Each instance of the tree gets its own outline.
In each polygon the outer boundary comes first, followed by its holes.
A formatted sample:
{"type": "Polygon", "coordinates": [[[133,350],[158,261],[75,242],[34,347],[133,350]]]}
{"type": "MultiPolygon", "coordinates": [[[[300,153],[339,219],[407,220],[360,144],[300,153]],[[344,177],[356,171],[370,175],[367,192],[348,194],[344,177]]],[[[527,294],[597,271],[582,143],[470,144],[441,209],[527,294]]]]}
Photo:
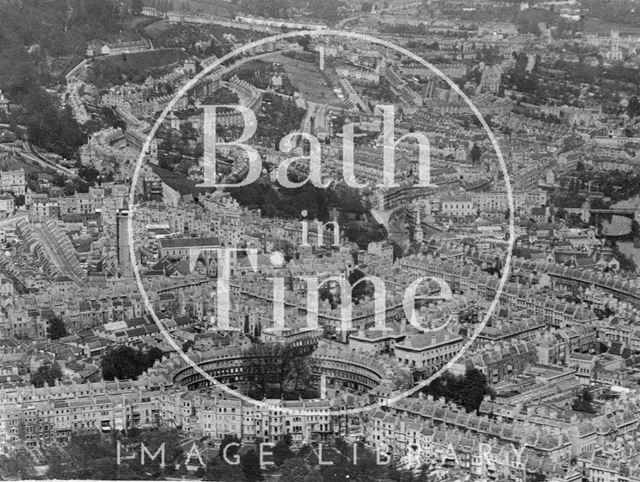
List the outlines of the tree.
{"type": "Polygon", "coordinates": [[[358,444],[355,450],[357,454],[356,460],[353,459],[354,447],[340,438],[335,441],[334,451],[326,454],[323,453],[323,457],[332,461],[333,465],[322,466],[321,471],[323,480],[327,481],[360,480],[365,481],[385,479],[387,468],[380,466],[377,462],[376,454],[361,443],[358,444]]]}
{"type": "MultiPolygon", "coordinates": [[[[353,460],[350,465],[350,479],[361,480],[376,480],[378,477],[380,472],[380,468],[377,463],[377,459],[376,454],[361,443],[359,443],[356,448],[357,456],[357,460],[355,464],[353,464],[353,460]]],[[[351,453],[353,453],[353,449],[351,446],[351,453]]]]}
{"type": "Polygon", "coordinates": [[[149,473],[153,479],[160,479],[165,474],[173,472],[175,465],[185,461],[185,448],[179,444],[181,443],[178,429],[172,428],[161,427],[158,429],[143,429],[138,431],[128,430],[126,437],[122,442],[136,446],[141,443],[150,450],[154,452],[164,444],[165,457],[166,467],[160,467],[162,461],[160,456],[152,461],[146,460],[142,466],[140,457],[133,458],[127,462],[128,467],[137,475],[133,479],[146,478],[144,473],[149,473]]]}
{"type": "Polygon", "coordinates": [[[316,482],[316,480],[323,481],[322,477],[318,474],[316,474],[314,468],[310,466],[300,454],[294,458],[287,458],[280,467],[282,476],[281,480],[286,481],[312,481],[316,482]]]}
{"type": "Polygon", "coordinates": [[[627,109],[629,116],[633,117],[640,116],[640,100],[639,98],[634,96],[629,102],[627,109]]]}
{"type": "Polygon", "coordinates": [[[480,148],[477,144],[474,143],[470,152],[470,157],[474,165],[480,162],[482,152],[480,148]]]}
{"type": "Polygon", "coordinates": [[[67,336],[68,335],[64,321],[58,317],[54,317],[49,320],[48,330],[48,334],[51,340],[56,340],[67,336]]]}
{"type": "Polygon", "coordinates": [[[24,449],[20,449],[10,456],[4,455],[5,454],[0,455],[0,472],[5,476],[11,475],[14,476],[19,476],[19,478],[35,478],[36,473],[32,456],[24,449]]]}
{"type": "Polygon", "coordinates": [[[490,393],[487,384],[486,376],[480,370],[473,368],[474,369],[469,369],[465,372],[464,383],[460,396],[463,405],[468,412],[478,410],[485,396],[490,393]]]}
{"type": "Polygon", "coordinates": [[[241,462],[242,473],[244,474],[245,479],[249,482],[254,482],[263,480],[262,470],[261,469],[259,456],[255,449],[251,449],[242,457],[241,462]]]}
{"type": "MultiPolygon", "coordinates": [[[[412,471],[397,466],[397,463],[391,463],[388,469],[389,473],[389,479],[400,482],[413,482],[414,478],[412,471]]],[[[428,475],[426,472],[423,477],[418,478],[418,480],[428,480],[428,475]]]]}
{"type": "Polygon", "coordinates": [[[195,345],[194,341],[190,340],[186,340],[182,345],[182,347],[181,347],[183,352],[186,352],[195,345]]]}
{"type": "Polygon", "coordinates": [[[213,458],[208,461],[204,476],[204,480],[232,482],[244,482],[245,480],[241,467],[237,465],[231,465],[224,461],[218,458],[213,458]]]}
{"type": "Polygon", "coordinates": [[[366,277],[365,273],[357,269],[350,273],[348,278],[349,282],[352,287],[352,300],[357,303],[358,302],[365,298],[375,295],[373,286],[369,281],[361,282],[359,281],[366,277]]]}
{"type": "Polygon", "coordinates": [[[430,385],[423,390],[426,393],[431,395],[436,399],[443,397],[448,401],[452,401],[457,404],[463,406],[467,412],[477,411],[486,395],[492,395],[493,391],[487,384],[486,376],[477,368],[467,369],[464,376],[456,376],[449,372],[445,372],[442,376],[433,381],[430,385]]]}
{"type": "Polygon", "coordinates": [[[276,388],[278,397],[282,399],[287,391],[308,390],[311,385],[311,375],[306,356],[297,353],[294,347],[276,343],[254,344],[246,351],[245,360],[246,366],[245,371],[248,375],[253,391],[252,396],[259,398],[265,397],[276,388]]]}
{"type": "Polygon", "coordinates": [[[297,38],[297,42],[305,51],[308,50],[309,45],[311,41],[311,37],[307,35],[303,36],[301,36],[297,38]]]}
{"type": "Polygon", "coordinates": [[[101,175],[100,171],[92,166],[81,166],[78,170],[78,175],[87,181],[89,184],[94,185],[97,183],[101,175]]]}
{"type": "Polygon", "coordinates": [[[162,358],[162,352],[156,347],[151,348],[147,353],[128,346],[120,346],[113,349],[106,354],[101,361],[101,368],[104,380],[113,380],[115,377],[122,380],[127,379],[135,379],[153,365],[155,361],[162,358]]]}
{"type": "Polygon", "coordinates": [[[49,462],[49,467],[46,474],[47,478],[51,480],[58,479],[63,479],[66,475],[61,459],[58,453],[53,453],[49,462]]]}
{"type": "Polygon", "coordinates": [[[593,400],[592,394],[588,388],[584,387],[578,394],[574,400],[572,404],[572,410],[582,412],[593,414],[597,412],[596,411],[592,404],[593,400]]]}
{"type": "Polygon", "coordinates": [[[123,379],[136,379],[142,372],[140,364],[142,360],[139,351],[127,346],[120,346],[107,353],[100,363],[104,380],[113,380],[114,378],[123,379]]]}
{"type": "Polygon", "coordinates": [[[46,382],[50,386],[55,385],[56,380],[62,379],[62,372],[59,365],[55,362],[51,364],[46,363],[40,366],[36,371],[31,377],[31,382],[33,386],[37,388],[43,387],[46,382]]]}
{"type": "Polygon", "coordinates": [[[290,448],[291,440],[291,434],[286,434],[284,438],[278,441],[275,445],[273,449],[273,460],[276,465],[280,466],[288,459],[294,457],[294,454],[290,448]]]}
{"type": "Polygon", "coordinates": [[[162,360],[163,355],[162,351],[156,347],[151,347],[144,355],[145,365],[145,369],[153,366],[157,360],[162,360]]]}
{"type": "Polygon", "coordinates": [[[132,0],[131,7],[131,11],[132,15],[140,15],[142,12],[143,6],[144,8],[143,0],[132,0]]]}

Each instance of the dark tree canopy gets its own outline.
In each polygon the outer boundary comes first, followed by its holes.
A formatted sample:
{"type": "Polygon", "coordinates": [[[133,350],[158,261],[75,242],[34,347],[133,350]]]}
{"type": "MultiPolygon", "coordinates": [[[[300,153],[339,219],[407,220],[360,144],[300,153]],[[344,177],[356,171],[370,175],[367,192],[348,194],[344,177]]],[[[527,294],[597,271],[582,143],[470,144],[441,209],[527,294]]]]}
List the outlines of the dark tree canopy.
{"type": "Polygon", "coordinates": [[[354,451],[354,446],[341,439],[337,439],[331,452],[327,450],[323,452],[323,460],[327,459],[333,462],[333,465],[325,465],[321,467],[320,472],[324,481],[332,481],[336,482],[346,480],[374,480],[383,479],[384,474],[388,467],[377,464],[376,456],[373,450],[369,449],[363,443],[358,443],[355,449],[357,456],[355,462],[353,457],[354,451]]]}
{"type": "Polygon", "coordinates": [[[282,475],[282,480],[285,481],[304,481],[308,482],[313,481],[321,481],[322,479],[318,474],[315,478],[313,472],[318,469],[310,465],[305,459],[298,455],[298,457],[286,459],[280,467],[282,475]]]}
{"type": "Polygon", "coordinates": [[[0,456],[0,472],[8,479],[10,475],[16,478],[28,478],[35,478],[36,474],[32,456],[26,449],[21,448],[9,456],[2,454],[0,456]]]}
{"type": "Polygon", "coordinates": [[[369,281],[360,281],[367,276],[360,269],[356,269],[350,273],[348,278],[349,282],[352,287],[352,299],[354,302],[358,302],[365,298],[374,296],[375,292],[373,286],[369,281]]]}
{"type": "Polygon", "coordinates": [[[51,340],[56,340],[67,336],[68,334],[64,321],[60,317],[55,317],[49,320],[48,334],[51,340]]]}
{"type": "Polygon", "coordinates": [[[482,153],[481,149],[478,145],[474,143],[470,152],[470,156],[471,160],[474,165],[478,163],[480,161],[482,153]]]}
{"type": "Polygon", "coordinates": [[[44,364],[38,368],[31,378],[31,382],[36,388],[43,387],[46,382],[50,386],[55,385],[56,380],[62,379],[62,372],[59,365],[55,362],[52,364],[44,364]]]}
{"type": "Polygon", "coordinates": [[[241,462],[241,466],[245,479],[249,482],[254,482],[263,480],[262,471],[260,465],[260,459],[258,453],[253,449],[252,449],[242,456],[241,462]]]}
{"type": "Polygon", "coordinates": [[[26,126],[30,141],[38,146],[67,158],[75,157],[78,149],[86,140],[70,109],[62,105],[56,95],[44,89],[64,80],[63,75],[81,60],[84,55],[88,40],[104,38],[123,29],[123,19],[116,0],[68,0],[61,2],[34,0],[0,1],[0,87],[13,103],[20,105],[20,109],[13,110],[9,121],[26,126]]]}
{"type": "Polygon", "coordinates": [[[80,480],[115,480],[119,479],[136,480],[163,480],[175,472],[175,466],[185,460],[184,450],[180,445],[179,431],[174,428],[159,427],[151,429],[130,429],[125,433],[117,433],[121,446],[121,455],[133,453],[137,453],[137,457],[122,457],[118,464],[117,449],[113,439],[96,434],[72,434],[68,444],[65,449],[65,457],[60,457],[61,451],[49,452],[49,468],[46,478],[61,480],[69,479],[80,480]],[[164,443],[166,467],[161,467],[161,457],[147,457],[142,465],[139,448],[142,442],[152,454],[164,443]]]}
{"type": "Polygon", "coordinates": [[[272,450],[273,454],[273,461],[277,466],[281,466],[285,461],[295,456],[290,447],[292,439],[292,437],[290,434],[286,434],[283,438],[276,443],[272,450]]]}
{"type": "Polygon", "coordinates": [[[590,391],[586,386],[578,394],[572,404],[572,410],[592,414],[597,413],[592,403],[593,401],[593,397],[590,391]]]}
{"type": "Polygon", "coordinates": [[[493,393],[487,383],[486,376],[477,368],[467,369],[464,376],[456,376],[449,372],[445,372],[442,376],[433,381],[430,385],[423,390],[424,393],[431,395],[436,399],[443,397],[448,401],[452,401],[457,404],[463,406],[467,412],[476,411],[478,410],[485,396],[493,393]]]}
{"type": "Polygon", "coordinates": [[[292,346],[277,343],[253,344],[245,353],[245,372],[249,374],[249,380],[252,387],[251,395],[255,398],[259,398],[275,396],[282,398],[291,393],[298,394],[306,393],[312,390],[312,380],[310,368],[306,356],[298,353],[292,346]]]}
{"type": "Polygon", "coordinates": [[[119,346],[106,354],[100,363],[104,380],[112,380],[116,378],[121,380],[128,379],[135,379],[153,365],[155,361],[162,358],[162,352],[156,347],[151,348],[147,353],[127,346],[119,346]]]}
{"type": "Polygon", "coordinates": [[[131,5],[131,13],[134,15],[140,15],[144,6],[143,0],[132,0],[131,5]]]}
{"type": "Polygon", "coordinates": [[[640,100],[635,95],[629,102],[627,109],[629,116],[633,117],[640,116],[640,100]]]}

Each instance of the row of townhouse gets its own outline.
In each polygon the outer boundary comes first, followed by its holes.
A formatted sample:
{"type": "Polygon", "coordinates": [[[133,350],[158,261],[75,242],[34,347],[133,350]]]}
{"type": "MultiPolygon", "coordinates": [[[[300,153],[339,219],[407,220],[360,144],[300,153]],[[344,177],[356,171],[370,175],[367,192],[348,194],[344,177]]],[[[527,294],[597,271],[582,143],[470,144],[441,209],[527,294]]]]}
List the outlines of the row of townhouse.
{"type": "Polygon", "coordinates": [[[61,318],[70,333],[74,333],[96,327],[109,322],[135,318],[142,315],[144,311],[143,303],[139,295],[133,294],[111,293],[106,290],[98,292],[90,289],[81,292],[77,290],[77,286],[67,278],[59,277],[48,283],[49,285],[36,296],[14,298],[12,304],[7,304],[4,308],[8,321],[13,323],[20,324],[21,313],[32,312],[51,311],[53,315],[61,318]],[[56,287],[59,284],[72,286],[63,290],[56,287]]]}
{"type": "MultiPolygon", "coordinates": [[[[509,206],[509,198],[506,191],[489,191],[485,192],[473,192],[471,195],[472,201],[479,211],[484,212],[505,212],[509,206]]],[[[524,210],[530,212],[532,208],[536,208],[546,205],[548,199],[548,195],[546,191],[538,190],[532,191],[516,191],[512,193],[513,204],[516,211],[524,210]]]]}
{"type": "Polygon", "coordinates": [[[619,343],[624,347],[636,352],[640,351],[640,331],[635,324],[633,320],[621,319],[617,317],[612,317],[600,321],[597,325],[596,329],[598,339],[608,344],[619,343]]]}
{"type": "MultiPolygon", "coordinates": [[[[499,402],[483,401],[479,409],[480,414],[508,424],[527,424],[555,428],[570,435],[573,446],[571,455],[581,455],[609,443],[621,442],[625,443],[634,438],[638,428],[638,416],[640,409],[637,395],[625,396],[618,400],[607,401],[600,408],[600,413],[596,416],[581,420],[567,412],[561,404],[541,404],[535,405],[531,404],[532,397],[529,393],[524,396],[511,397],[508,401],[499,402]]],[[[564,371],[562,375],[548,381],[547,385],[542,388],[551,394],[546,400],[557,400],[559,392],[570,393],[577,388],[578,381],[573,371],[564,371]]]]}
{"type": "MultiPolygon", "coordinates": [[[[474,476],[492,480],[502,477],[508,480],[525,482],[534,473],[552,476],[564,475],[565,466],[557,461],[543,458],[539,450],[515,440],[508,430],[505,431],[506,438],[495,437],[487,438],[471,431],[435,424],[430,421],[420,420],[407,420],[400,416],[380,411],[374,414],[368,422],[366,427],[368,439],[381,450],[386,449],[406,468],[419,468],[424,464],[445,468],[462,468],[474,476]]],[[[546,441],[543,436],[543,440],[536,439],[537,443],[544,446],[546,441]]]]}
{"type": "MultiPolygon", "coordinates": [[[[553,287],[557,289],[566,288],[572,289],[579,288],[588,288],[595,287],[601,289],[607,294],[611,294],[616,299],[630,304],[635,307],[640,306],[640,281],[634,277],[624,278],[618,275],[615,276],[588,269],[571,268],[561,265],[548,263],[543,266],[536,266],[537,272],[542,268],[548,275],[551,280],[553,287]]],[[[515,260],[513,266],[531,266],[531,263],[515,260]]]]}
{"type": "Polygon", "coordinates": [[[516,341],[507,341],[493,344],[480,348],[474,348],[468,352],[462,360],[450,369],[458,375],[463,375],[468,368],[472,367],[484,373],[489,383],[494,384],[511,379],[522,374],[532,365],[536,363],[537,359],[536,345],[532,342],[516,341]]]}
{"type": "Polygon", "coordinates": [[[584,352],[589,351],[596,346],[597,337],[597,332],[592,326],[585,326],[577,325],[570,329],[555,330],[541,334],[536,340],[536,348],[538,361],[542,364],[555,364],[566,363],[568,356],[575,351],[584,352]]]}
{"type": "Polygon", "coordinates": [[[285,401],[277,400],[266,400],[266,406],[258,406],[239,399],[199,394],[190,391],[182,397],[183,413],[183,429],[198,436],[207,436],[214,440],[221,440],[225,434],[236,434],[243,442],[251,443],[258,437],[267,442],[274,442],[290,434],[293,443],[299,445],[313,441],[321,441],[333,436],[341,426],[330,413],[331,403],[327,400],[285,401]],[[277,410],[280,408],[288,409],[292,412],[277,410]]]}
{"type": "Polygon", "coordinates": [[[36,388],[32,386],[19,386],[0,390],[0,450],[6,452],[21,444],[34,447],[43,444],[66,443],[72,433],[93,429],[102,431],[121,430],[128,427],[150,425],[158,422],[158,404],[166,405],[167,400],[162,398],[167,392],[150,391],[161,387],[156,383],[127,381],[103,382],[80,384],[74,383],[62,383],[52,387],[36,388]]]}
{"type": "Polygon", "coordinates": [[[116,145],[125,138],[121,128],[115,128],[111,127],[94,133],[89,136],[87,143],[80,148],[80,158],[83,164],[87,166],[92,166],[101,171],[109,169],[114,171],[119,166],[128,161],[134,160],[136,156],[121,149],[116,145]]]}
{"type": "Polygon", "coordinates": [[[252,443],[258,437],[267,442],[275,442],[289,435],[295,445],[328,440],[337,435],[359,438],[363,435],[362,419],[358,416],[337,415],[340,409],[355,408],[356,398],[345,395],[329,400],[324,399],[291,401],[275,400],[265,400],[261,406],[240,399],[229,397],[221,392],[199,393],[191,392],[173,395],[180,398],[175,403],[181,407],[179,413],[181,420],[175,419],[175,425],[196,436],[206,436],[218,442],[227,434],[235,434],[245,443],[252,443]]]}
{"type": "Polygon", "coordinates": [[[101,326],[109,322],[130,319],[141,315],[143,311],[141,303],[131,299],[115,297],[106,299],[89,299],[70,303],[62,318],[68,331],[72,333],[101,326]]]}
{"type": "Polygon", "coordinates": [[[294,401],[268,400],[265,406],[258,406],[236,398],[229,398],[221,392],[197,393],[184,390],[165,389],[159,379],[141,382],[123,381],[82,384],[63,384],[53,387],[17,389],[0,391],[0,398],[3,407],[0,411],[0,449],[5,453],[22,444],[30,447],[67,443],[72,434],[87,431],[107,433],[136,427],[147,428],[162,425],[178,428],[191,435],[219,441],[227,434],[236,434],[244,443],[253,443],[257,436],[268,442],[274,442],[289,434],[296,445],[326,440],[336,435],[362,436],[361,418],[354,416],[349,421],[331,411],[338,407],[345,408],[355,406],[355,398],[346,396],[330,400],[316,400],[294,401]]]}
{"type": "Polygon", "coordinates": [[[590,482],[636,482],[640,481],[640,468],[638,465],[638,456],[637,452],[627,457],[607,457],[603,455],[595,456],[595,452],[586,456],[580,458],[577,465],[580,469],[583,476],[583,480],[590,482]]]}
{"type": "Polygon", "coordinates": [[[583,456],[606,443],[627,442],[636,436],[638,428],[637,411],[637,399],[610,403],[603,409],[603,413],[587,421],[580,422],[575,416],[571,417],[564,410],[550,412],[543,407],[526,407],[521,403],[508,407],[485,400],[480,409],[480,414],[468,413],[441,400],[435,401],[429,397],[425,399],[404,399],[389,407],[388,411],[376,413],[366,424],[366,437],[375,444],[384,443],[393,451],[405,454],[410,445],[420,444],[419,431],[407,429],[408,424],[416,424],[449,431],[459,431],[471,437],[480,437],[489,443],[510,444],[516,447],[524,447],[528,453],[556,462],[568,461],[572,456],[583,456]]]}
{"type": "MultiPolygon", "coordinates": [[[[429,262],[424,258],[412,256],[400,260],[400,267],[406,272],[421,276],[432,276],[442,279],[449,284],[454,292],[461,292],[468,296],[478,296],[490,301],[496,296],[500,284],[500,280],[474,266],[457,266],[451,263],[443,262],[429,262]]],[[[508,282],[503,289],[500,299],[533,316],[549,325],[560,327],[586,322],[595,321],[597,318],[593,312],[572,304],[554,300],[541,293],[532,292],[531,288],[525,289],[524,285],[508,282]]]]}
{"type": "Polygon", "coordinates": [[[403,455],[414,445],[423,448],[428,453],[434,449],[433,438],[436,433],[458,433],[468,438],[483,441],[494,447],[503,445],[510,446],[518,450],[524,448],[524,452],[531,456],[543,457],[556,463],[571,458],[571,442],[569,436],[560,429],[517,423],[512,424],[493,420],[447,406],[444,402],[434,402],[412,399],[390,407],[389,412],[379,411],[367,421],[366,428],[367,439],[377,445],[383,445],[392,453],[403,455]]]}

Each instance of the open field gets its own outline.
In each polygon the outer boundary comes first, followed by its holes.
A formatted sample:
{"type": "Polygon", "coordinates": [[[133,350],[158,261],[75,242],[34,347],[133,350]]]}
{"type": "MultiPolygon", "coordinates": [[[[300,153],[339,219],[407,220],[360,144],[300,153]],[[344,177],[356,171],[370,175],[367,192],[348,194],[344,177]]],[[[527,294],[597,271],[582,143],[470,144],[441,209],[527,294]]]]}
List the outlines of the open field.
{"type": "Polygon", "coordinates": [[[623,34],[635,34],[640,33],[640,26],[627,24],[613,23],[594,18],[586,18],[584,24],[584,33],[589,34],[608,34],[612,30],[616,30],[623,34]]]}
{"type": "Polygon", "coordinates": [[[109,65],[118,69],[125,74],[134,74],[143,72],[147,70],[159,68],[185,59],[189,56],[183,51],[178,49],[162,49],[158,50],[154,50],[102,57],[95,60],[95,62],[109,65]]]}
{"type": "Polygon", "coordinates": [[[90,66],[85,80],[102,88],[127,82],[142,83],[148,75],[159,75],[164,73],[187,58],[188,54],[184,50],[167,48],[133,53],[126,53],[105,57],[98,57],[90,66]]]}
{"type": "Polygon", "coordinates": [[[165,20],[161,20],[152,23],[144,27],[144,33],[154,40],[161,37],[175,27],[175,24],[165,20]]]}
{"type": "Polygon", "coordinates": [[[279,53],[265,57],[265,60],[281,64],[294,87],[303,95],[305,99],[314,102],[336,105],[341,105],[341,101],[334,93],[331,86],[324,73],[320,71],[317,64],[291,58],[279,53]]]}

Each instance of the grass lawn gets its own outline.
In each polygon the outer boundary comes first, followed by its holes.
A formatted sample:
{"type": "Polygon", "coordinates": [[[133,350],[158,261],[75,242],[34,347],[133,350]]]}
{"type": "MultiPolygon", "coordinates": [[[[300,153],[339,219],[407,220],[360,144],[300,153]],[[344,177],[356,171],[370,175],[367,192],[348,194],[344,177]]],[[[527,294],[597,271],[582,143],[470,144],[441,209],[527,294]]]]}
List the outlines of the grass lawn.
{"type": "Polygon", "coordinates": [[[616,30],[623,34],[627,33],[628,34],[632,33],[636,34],[640,32],[640,26],[625,24],[614,23],[605,21],[595,18],[586,18],[584,24],[584,32],[587,34],[609,34],[611,30],[616,30]]]}
{"type": "Polygon", "coordinates": [[[190,56],[182,49],[171,49],[167,48],[133,53],[126,53],[105,57],[100,57],[95,60],[88,70],[87,80],[98,87],[103,88],[124,83],[124,82],[143,83],[146,77],[150,75],[157,76],[164,73],[190,56]]]}
{"type": "Polygon", "coordinates": [[[278,63],[282,65],[293,86],[308,100],[319,103],[335,105],[342,105],[342,101],[336,96],[325,76],[319,69],[318,64],[291,58],[279,53],[266,57],[269,61],[278,63]]]}
{"type": "Polygon", "coordinates": [[[160,20],[150,24],[144,27],[145,34],[149,36],[154,40],[161,37],[176,25],[172,23],[164,20],[160,20]]]}
{"type": "Polygon", "coordinates": [[[124,54],[98,58],[95,62],[108,64],[119,69],[126,74],[134,74],[157,68],[180,61],[188,58],[188,54],[181,50],[177,49],[162,49],[156,50],[124,54]]]}

